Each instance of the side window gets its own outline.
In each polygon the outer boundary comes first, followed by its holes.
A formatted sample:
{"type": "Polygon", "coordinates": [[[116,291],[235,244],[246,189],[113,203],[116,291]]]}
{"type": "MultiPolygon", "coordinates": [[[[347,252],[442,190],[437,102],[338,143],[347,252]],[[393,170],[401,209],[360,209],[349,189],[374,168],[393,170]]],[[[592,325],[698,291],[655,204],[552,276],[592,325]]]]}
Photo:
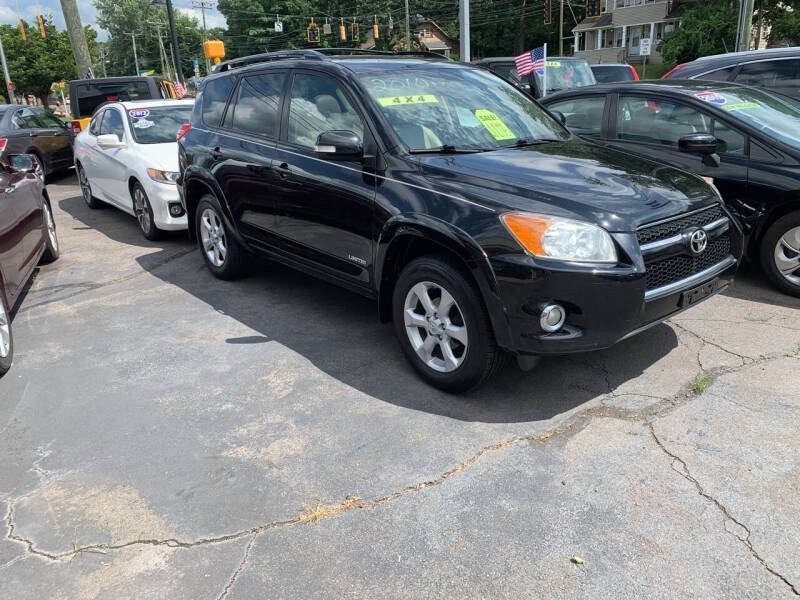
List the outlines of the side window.
{"type": "Polygon", "coordinates": [[[723,153],[730,154],[745,155],[745,137],[741,134],[720,121],[714,120],[713,133],[718,141],[718,152],[723,153]]]}
{"type": "Polygon", "coordinates": [[[629,141],[676,146],[679,138],[690,133],[711,132],[711,118],[693,107],[661,99],[629,96],[620,96],[618,103],[617,118],[617,139],[629,141]]]}
{"type": "Polygon", "coordinates": [[[48,112],[43,110],[39,110],[36,115],[39,121],[44,127],[51,128],[62,128],[62,123],[55,116],[48,112]]]}
{"type": "Polygon", "coordinates": [[[605,104],[605,96],[593,96],[555,103],[548,106],[549,110],[562,113],[566,118],[566,126],[575,133],[584,135],[601,136],[603,115],[605,104]]]}
{"type": "Polygon", "coordinates": [[[124,127],[121,115],[117,109],[107,109],[100,128],[100,135],[111,134],[115,134],[121,141],[124,137],[124,127]]]}
{"type": "MultiPolygon", "coordinates": [[[[273,138],[277,136],[278,124],[278,109],[286,73],[279,72],[244,77],[240,84],[236,101],[229,111],[233,111],[232,122],[232,127],[239,130],[273,138]]],[[[228,119],[226,114],[226,124],[228,119]]]]}
{"type": "Polygon", "coordinates": [[[90,123],[89,130],[90,134],[95,136],[99,135],[100,128],[102,119],[105,111],[100,111],[93,117],[90,123]]]}
{"type": "Polygon", "coordinates": [[[346,130],[354,132],[363,139],[365,125],[339,85],[326,77],[302,73],[296,75],[293,84],[289,111],[288,142],[313,149],[319,133],[330,130],[346,130]]]}
{"type": "Polygon", "coordinates": [[[208,82],[203,91],[202,98],[203,105],[202,109],[203,121],[210,126],[218,126],[228,98],[233,86],[234,81],[233,77],[227,76],[208,82]]]}
{"type": "Polygon", "coordinates": [[[786,59],[782,60],[765,61],[743,64],[735,79],[737,83],[770,88],[797,88],[800,84],[800,59],[786,59]]]}
{"type": "Polygon", "coordinates": [[[15,126],[20,129],[29,129],[40,128],[41,125],[37,119],[33,110],[28,108],[24,108],[12,116],[12,121],[15,126]]]}
{"type": "Polygon", "coordinates": [[[728,80],[735,69],[736,65],[728,67],[709,72],[695,77],[695,79],[703,80],[718,81],[728,81],[728,80]]]}

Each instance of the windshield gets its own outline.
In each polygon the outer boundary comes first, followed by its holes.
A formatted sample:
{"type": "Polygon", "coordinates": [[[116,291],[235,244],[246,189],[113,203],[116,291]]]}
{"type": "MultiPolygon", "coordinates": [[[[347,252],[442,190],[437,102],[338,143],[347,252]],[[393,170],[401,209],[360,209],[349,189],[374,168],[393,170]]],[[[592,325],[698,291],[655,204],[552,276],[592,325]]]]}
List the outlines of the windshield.
{"type": "Polygon", "coordinates": [[[483,70],[467,68],[447,68],[437,69],[409,67],[389,72],[361,74],[361,80],[367,91],[375,100],[385,118],[397,134],[411,150],[440,149],[446,150],[445,146],[457,149],[492,150],[514,144],[521,140],[527,143],[545,140],[564,140],[570,135],[542,109],[527,96],[505,81],[483,70]]]}
{"type": "Polygon", "coordinates": [[[127,111],[130,127],[135,141],[140,144],[150,144],[176,142],[176,137],[179,129],[182,124],[189,122],[193,106],[187,105],[181,106],[165,106],[131,109],[127,111]]]}
{"type": "Polygon", "coordinates": [[[713,104],[725,111],[733,118],[743,122],[780,141],[796,149],[800,149],[800,103],[792,99],[760,90],[745,88],[727,88],[719,92],[710,90],[693,94],[698,98],[713,104]]]}
{"type": "MultiPolygon", "coordinates": [[[[546,87],[548,93],[559,90],[594,85],[596,81],[591,69],[586,61],[571,59],[568,60],[562,59],[546,61],[546,87]]],[[[545,70],[532,72],[537,80],[537,84],[540,89],[543,88],[543,79],[545,76],[545,70]]]]}

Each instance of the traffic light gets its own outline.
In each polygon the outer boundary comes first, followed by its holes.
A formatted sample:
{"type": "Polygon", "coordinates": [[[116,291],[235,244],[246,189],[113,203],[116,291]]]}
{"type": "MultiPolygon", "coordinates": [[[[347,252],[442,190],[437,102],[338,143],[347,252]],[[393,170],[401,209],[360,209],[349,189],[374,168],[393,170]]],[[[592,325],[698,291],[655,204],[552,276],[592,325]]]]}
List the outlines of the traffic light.
{"type": "Polygon", "coordinates": [[[377,21],[377,16],[374,16],[373,35],[375,40],[379,39],[379,27],[377,21]]]}
{"type": "Polygon", "coordinates": [[[602,10],[602,0],[586,0],[586,18],[597,18],[601,16],[602,10]]]}
{"type": "Polygon", "coordinates": [[[548,25],[552,23],[552,0],[544,0],[544,25],[548,25]]]}
{"type": "Polygon", "coordinates": [[[355,21],[355,17],[354,20],[352,24],[351,25],[351,40],[355,42],[359,42],[359,24],[355,21]]]}
{"type": "Polygon", "coordinates": [[[319,28],[312,18],[310,23],[307,28],[307,38],[308,42],[313,43],[320,43],[320,32],[319,28]]]}
{"type": "Polygon", "coordinates": [[[343,42],[347,40],[346,29],[343,23],[343,18],[340,18],[340,38],[343,42]]]}

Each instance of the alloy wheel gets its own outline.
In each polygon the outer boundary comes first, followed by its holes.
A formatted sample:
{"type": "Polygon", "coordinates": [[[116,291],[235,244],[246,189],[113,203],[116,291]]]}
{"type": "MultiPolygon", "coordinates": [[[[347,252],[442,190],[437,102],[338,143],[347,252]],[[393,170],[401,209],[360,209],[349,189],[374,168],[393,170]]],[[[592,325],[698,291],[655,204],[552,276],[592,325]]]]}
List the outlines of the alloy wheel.
{"type": "Polygon", "coordinates": [[[47,202],[43,202],[44,221],[51,247],[57,251],[58,249],[58,243],[55,224],[50,208],[47,202]]]}
{"type": "Polygon", "coordinates": [[[441,285],[428,281],[423,281],[414,285],[407,293],[404,305],[404,319],[406,332],[413,348],[420,359],[431,369],[441,372],[453,372],[464,362],[468,348],[468,337],[466,324],[462,311],[452,295],[441,285]]]}
{"type": "Polygon", "coordinates": [[[134,191],[134,211],[137,219],[143,232],[148,233],[151,227],[151,219],[150,212],[147,205],[147,199],[142,189],[137,186],[134,191]]]}
{"type": "Polygon", "coordinates": [[[82,192],[83,198],[87,205],[91,205],[92,199],[92,195],[91,188],[83,168],[79,167],[78,169],[79,183],[82,192]]]}
{"type": "Polygon", "coordinates": [[[206,208],[201,215],[201,225],[200,232],[203,249],[210,263],[217,268],[222,267],[225,261],[227,252],[227,244],[225,232],[223,225],[217,213],[212,208],[206,208]]]}
{"type": "Polygon", "coordinates": [[[774,251],[774,258],[775,264],[779,272],[790,282],[795,285],[800,285],[800,225],[787,231],[784,235],[779,238],[774,251]]]}
{"type": "Polygon", "coordinates": [[[0,358],[4,358],[8,356],[11,344],[10,319],[2,299],[0,299],[0,358]]]}

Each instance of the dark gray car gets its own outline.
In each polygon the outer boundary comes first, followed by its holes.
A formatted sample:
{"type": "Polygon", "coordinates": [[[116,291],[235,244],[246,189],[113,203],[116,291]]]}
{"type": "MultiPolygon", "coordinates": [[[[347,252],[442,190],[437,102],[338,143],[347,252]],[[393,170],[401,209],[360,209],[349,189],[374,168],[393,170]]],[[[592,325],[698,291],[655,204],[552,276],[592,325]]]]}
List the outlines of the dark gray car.
{"type": "Polygon", "coordinates": [[[39,107],[23,105],[0,105],[0,157],[21,154],[33,154],[41,164],[46,176],[73,166],[72,133],[66,125],[51,113],[39,107]]]}

